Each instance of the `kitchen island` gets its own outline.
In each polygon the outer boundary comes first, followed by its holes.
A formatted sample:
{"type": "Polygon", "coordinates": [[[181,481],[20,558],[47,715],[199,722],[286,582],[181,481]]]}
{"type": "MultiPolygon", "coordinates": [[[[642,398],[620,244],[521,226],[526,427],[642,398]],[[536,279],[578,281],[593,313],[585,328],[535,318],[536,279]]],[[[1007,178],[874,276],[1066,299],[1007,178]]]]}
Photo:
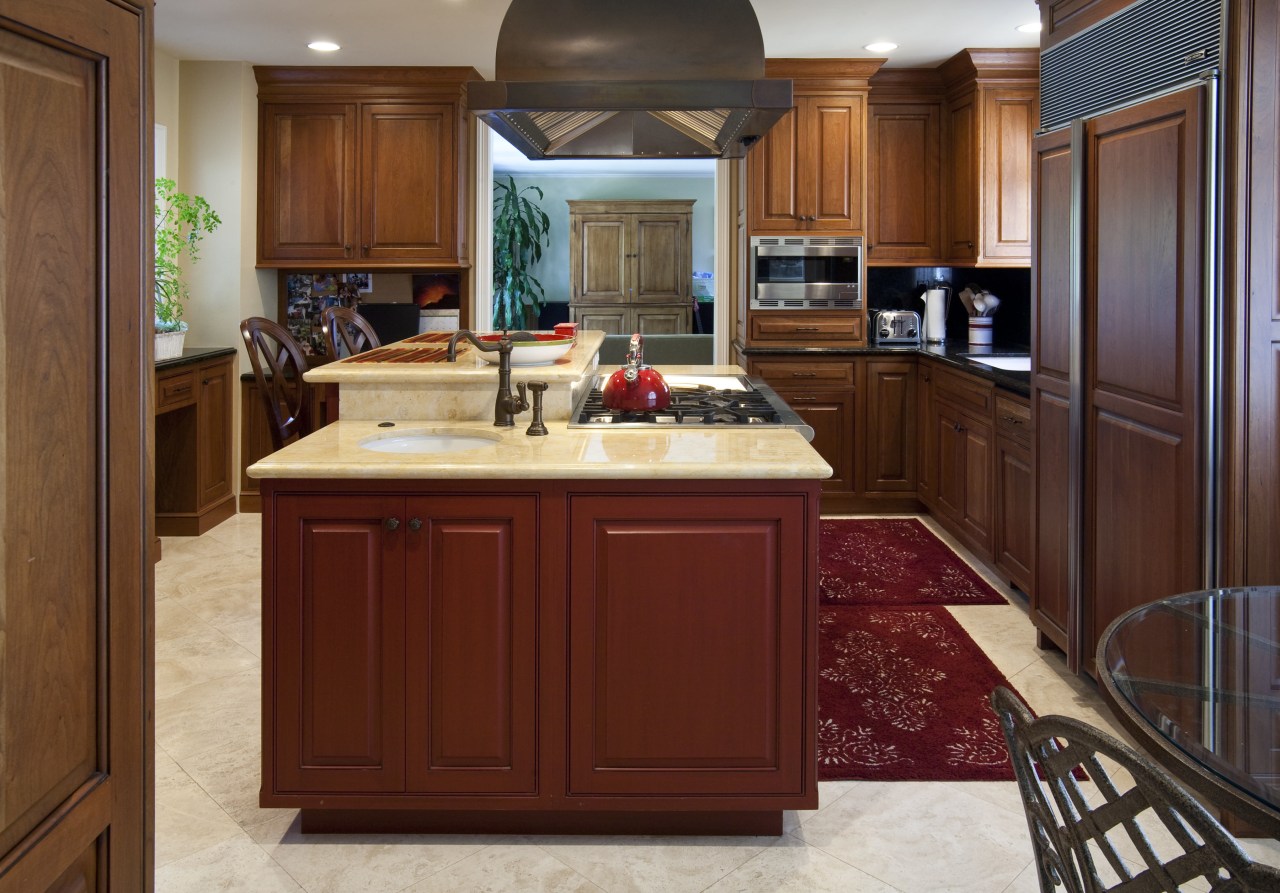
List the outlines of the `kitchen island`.
{"type": "Polygon", "coordinates": [[[349,418],[345,418],[252,466],[263,487],[264,690],[262,807],[300,807],[303,831],[368,831],[781,834],[782,810],[816,808],[817,482],[831,471],[796,431],[689,427],[642,430],[573,429],[562,419],[547,419],[548,436],[529,437],[523,424],[501,429],[482,419],[435,421],[349,418]],[[404,434],[449,438],[445,452],[387,453],[369,447],[404,434]]]}

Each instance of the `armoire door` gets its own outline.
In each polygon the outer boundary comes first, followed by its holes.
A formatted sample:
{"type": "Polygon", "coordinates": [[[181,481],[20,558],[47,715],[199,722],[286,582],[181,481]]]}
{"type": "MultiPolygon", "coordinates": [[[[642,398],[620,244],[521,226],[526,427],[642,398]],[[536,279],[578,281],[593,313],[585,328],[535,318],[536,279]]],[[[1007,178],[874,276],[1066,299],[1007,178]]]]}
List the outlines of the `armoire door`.
{"type": "Polygon", "coordinates": [[[5,334],[0,376],[0,742],[0,892],[146,890],[152,886],[152,663],[145,631],[150,627],[152,510],[148,396],[152,381],[149,277],[151,216],[150,0],[5,0],[0,26],[0,326],[5,334]]]}
{"type": "Polygon", "coordinates": [[[1113,618],[1142,603],[1202,587],[1202,477],[1200,469],[1200,399],[1203,263],[1202,88],[1194,88],[1092,119],[1087,127],[1086,179],[1087,237],[1083,318],[1085,342],[1092,346],[1085,358],[1085,502],[1083,666],[1089,670],[1099,636],[1113,618]]]}
{"type": "Polygon", "coordinates": [[[622,303],[631,300],[627,292],[629,287],[630,243],[628,232],[630,221],[626,214],[594,215],[579,220],[581,232],[571,234],[570,250],[572,301],[587,303],[622,303]]]}

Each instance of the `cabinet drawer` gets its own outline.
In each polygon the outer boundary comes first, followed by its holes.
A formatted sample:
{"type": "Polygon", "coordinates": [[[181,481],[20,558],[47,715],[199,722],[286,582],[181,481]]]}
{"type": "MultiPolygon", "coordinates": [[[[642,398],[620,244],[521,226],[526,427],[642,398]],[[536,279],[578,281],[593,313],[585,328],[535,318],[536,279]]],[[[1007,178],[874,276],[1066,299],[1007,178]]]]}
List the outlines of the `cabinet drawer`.
{"type": "Polygon", "coordinates": [[[937,368],[933,376],[933,385],[936,396],[959,407],[968,409],[984,418],[989,418],[991,414],[994,385],[978,377],[944,368],[937,368]]]}
{"type": "Polygon", "coordinates": [[[1030,447],[1031,426],[1029,402],[998,392],[995,396],[995,423],[997,433],[1016,441],[1025,446],[1030,447]]]}
{"type": "Polygon", "coordinates": [[[156,412],[158,413],[190,405],[195,402],[196,392],[195,387],[197,374],[195,369],[157,379],[156,412]]]}
{"type": "Polygon", "coordinates": [[[818,316],[812,314],[754,313],[750,317],[751,339],[758,341],[797,342],[859,342],[863,340],[862,319],[860,315],[818,316]]]}
{"type": "Polygon", "coordinates": [[[853,387],[853,363],[833,361],[816,362],[804,359],[769,359],[750,362],[750,373],[764,379],[776,388],[794,388],[809,385],[826,388],[853,387]]]}

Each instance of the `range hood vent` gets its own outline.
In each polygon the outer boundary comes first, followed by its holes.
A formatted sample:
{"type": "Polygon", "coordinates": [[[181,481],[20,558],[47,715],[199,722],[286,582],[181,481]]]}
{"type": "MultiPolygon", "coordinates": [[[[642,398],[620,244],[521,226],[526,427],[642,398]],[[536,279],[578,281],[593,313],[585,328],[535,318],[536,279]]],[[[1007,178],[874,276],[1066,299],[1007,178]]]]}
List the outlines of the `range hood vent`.
{"type": "Polygon", "coordinates": [[[468,83],[468,107],[531,159],[739,157],[792,107],[792,81],[765,78],[761,30],[749,0],[648,0],[642,3],[613,0],[513,0],[503,21],[496,48],[496,81],[468,83]]]}

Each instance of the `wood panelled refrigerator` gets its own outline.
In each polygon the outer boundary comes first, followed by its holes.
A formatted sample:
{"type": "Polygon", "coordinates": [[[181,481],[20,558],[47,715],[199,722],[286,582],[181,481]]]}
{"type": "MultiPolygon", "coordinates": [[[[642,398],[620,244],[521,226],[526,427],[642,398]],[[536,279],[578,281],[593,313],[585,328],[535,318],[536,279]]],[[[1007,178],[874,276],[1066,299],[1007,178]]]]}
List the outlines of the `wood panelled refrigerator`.
{"type": "Polygon", "coordinates": [[[1035,435],[1036,575],[1031,612],[1042,642],[1064,649],[1071,669],[1091,673],[1098,639],[1112,619],[1138,604],[1205,587],[1214,575],[1217,356],[1216,219],[1217,66],[1221,53],[1221,5],[1214,0],[1143,0],[1042,53],[1042,131],[1034,146],[1035,257],[1031,396],[1035,435]]]}

